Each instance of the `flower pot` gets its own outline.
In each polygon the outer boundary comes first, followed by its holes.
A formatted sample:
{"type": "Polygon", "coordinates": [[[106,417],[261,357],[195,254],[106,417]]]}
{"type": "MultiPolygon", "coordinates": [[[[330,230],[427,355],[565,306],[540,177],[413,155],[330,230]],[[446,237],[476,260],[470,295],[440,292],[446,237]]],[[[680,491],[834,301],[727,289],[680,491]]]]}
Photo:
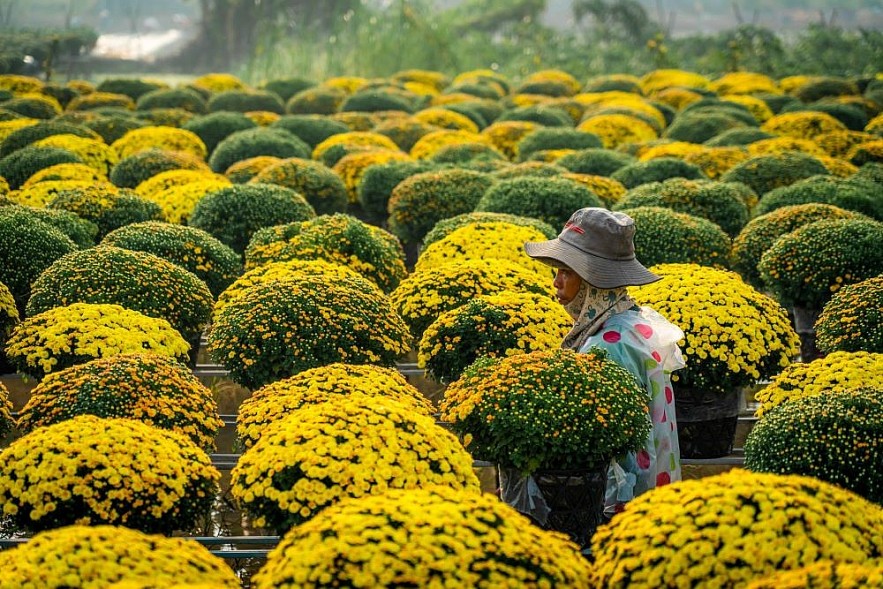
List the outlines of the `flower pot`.
{"type": "Polygon", "coordinates": [[[601,468],[590,470],[537,470],[530,476],[526,477],[516,470],[499,468],[502,500],[528,516],[541,528],[565,533],[582,548],[587,548],[598,526],[604,522],[603,512],[607,479],[607,464],[601,468]]]}
{"type": "Polygon", "coordinates": [[[809,362],[823,356],[822,352],[816,347],[816,339],[815,324],[821,312],[820,309],[801,307],[794,306],[792,309],[795,330],[800,338],[800,354],[802,362],[809,362]]]}
{"type": "Polygon", "coordinates": [[[676,387],[674,392],[675,396],[675,405],[681,458],[702,459],[717,458],[729,455],[732,452],[739,413],[744,403],[744,394],[742,388],[736,388],[724,393],[686,387],[676,387]]]}

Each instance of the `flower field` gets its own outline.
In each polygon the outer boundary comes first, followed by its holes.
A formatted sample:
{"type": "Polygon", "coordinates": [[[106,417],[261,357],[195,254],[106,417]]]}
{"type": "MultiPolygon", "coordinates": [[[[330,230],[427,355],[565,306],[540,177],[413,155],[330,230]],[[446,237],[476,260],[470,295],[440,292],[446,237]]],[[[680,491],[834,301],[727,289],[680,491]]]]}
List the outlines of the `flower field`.
{"type": "Polygon", "coordinates": [[[63,92],[35,78],[0,74],[0,587],[310,586],[649,587],[883,586],[883,149],[883,73],[861,78],[795,76],[779,79],[743,71],[713,77],[675,69],[582,79],[549,68],[512,79],[492,70],[445,73],[409,69],[381,79],[339,76],[289,89],[279,80],[253,86],[228,73],[207,74],[179,86],[122,77],[101,89],[86,81],[68,81],[63,92]],[[635,218],[637,257],[663,279],[629,292],[681,328],[685,365],[661,394],[677,396],[679,387],[720,396],[739,389],[743,421],[755,425],[719,474],[706,471],[641,494],[596,531],[589,559],[569,537],[537,525],[494,496],[497,464],[529,474],[539,468],[603,467],[616,453],[642,448],[648,412],[642,389],[601,351],[578,356],[558,350],[573,321],[553,296],[553,270],[523,254],[523,243],[554,238],[574,209],[603,206],[635,218]],[[220,558],[250,534],[274,546],[241,562],[220,558]]]}

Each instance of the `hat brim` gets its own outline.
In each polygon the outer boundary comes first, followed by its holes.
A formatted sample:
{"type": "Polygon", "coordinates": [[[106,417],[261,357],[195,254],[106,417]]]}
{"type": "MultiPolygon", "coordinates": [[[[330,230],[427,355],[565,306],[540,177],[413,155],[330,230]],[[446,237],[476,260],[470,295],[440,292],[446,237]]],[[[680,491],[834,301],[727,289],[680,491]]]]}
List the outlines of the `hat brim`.
{"type": "Polygon", "coordinates": [[[658,281],[661,277],[651,272],[634,258],[630,260],[611,260],[587,253],[574,246],[555,238],[544,242],[529,242],[524,244],[524,249],[528,256],[553,267],[565,266],[571,269],[585,281],[596,288],[610,289],[628,286],[638,286],[658,281]]]}

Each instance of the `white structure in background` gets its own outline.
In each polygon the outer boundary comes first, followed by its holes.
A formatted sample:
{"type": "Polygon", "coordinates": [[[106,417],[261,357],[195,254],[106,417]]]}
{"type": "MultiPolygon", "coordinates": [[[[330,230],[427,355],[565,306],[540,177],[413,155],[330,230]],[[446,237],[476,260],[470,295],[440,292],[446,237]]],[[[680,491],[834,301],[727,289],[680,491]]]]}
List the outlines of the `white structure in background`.
{"type": "Polygon", "coordinates": [[[159,54],[179,44],[184,38],[184,31],[176,29],[171,29],[165,31],[149,32],[138,34],[104,34],[99,37],[92,54],[97,57],[115,58],[120,59],[152,61],[159,54]]]}

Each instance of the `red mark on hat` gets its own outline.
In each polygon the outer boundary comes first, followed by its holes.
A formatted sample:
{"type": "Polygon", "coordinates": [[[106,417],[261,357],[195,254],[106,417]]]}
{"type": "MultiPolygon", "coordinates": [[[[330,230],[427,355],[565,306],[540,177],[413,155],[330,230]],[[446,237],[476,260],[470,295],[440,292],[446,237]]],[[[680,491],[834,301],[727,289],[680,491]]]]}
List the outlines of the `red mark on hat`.
{"type": "Polygon", "coordinates": [[[580,234],[584,234],[585,232],[583,229],[573,223],[569,221],[567,223],[566,221],[564,228],[567,230],[571,230],[576,232],[580,234]]]}

